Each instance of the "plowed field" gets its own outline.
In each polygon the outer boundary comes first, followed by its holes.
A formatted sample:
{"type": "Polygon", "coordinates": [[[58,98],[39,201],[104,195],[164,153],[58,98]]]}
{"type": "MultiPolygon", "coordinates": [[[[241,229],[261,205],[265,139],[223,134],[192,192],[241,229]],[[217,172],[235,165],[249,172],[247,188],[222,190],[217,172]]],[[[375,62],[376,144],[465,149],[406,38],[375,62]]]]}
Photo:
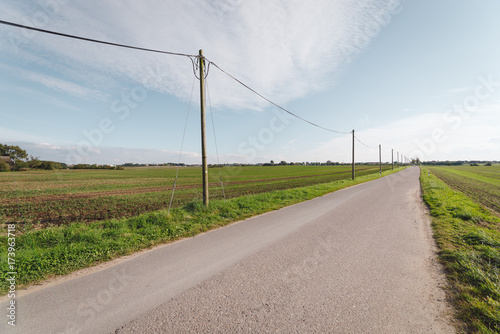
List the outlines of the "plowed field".
{"type": "MultiPolygon", "coordinates": [[[[33,222],[45,224],[64,224],[76,221],[91,221],[137,215],[146,212],[168,208],[171,198],[177,168],[150,167],[152,168],[130,168],[123,170],[77,170],[17,172],[0,174],[0,219],[4,222],[33,222]]],[[[220,180],[223,180],[225,198],[291,188],[347,179],[351,177],[350,166],[276,166],[256,167],[226,167],[209,169],[210,197],[214,199],[224,198],[220,180]]],[[[201,186],[201,168],[181,167],[171,207],[177,207],[194,200],[200,200],[202,195],[201,186]]],[[[356,172],[357,177],[378,172],[378,166],[358,166],[356,172]]],[[[384,171],[391,166],[383,166],[384,171]]]]}
{"type": "Polygon", "coordinates": [[[464,193],[475,200],[488,207],[500,215],[500,165],[494,165],[492,166],[462,166],[430,167],[429,170],[450,186],[464,193]]]}

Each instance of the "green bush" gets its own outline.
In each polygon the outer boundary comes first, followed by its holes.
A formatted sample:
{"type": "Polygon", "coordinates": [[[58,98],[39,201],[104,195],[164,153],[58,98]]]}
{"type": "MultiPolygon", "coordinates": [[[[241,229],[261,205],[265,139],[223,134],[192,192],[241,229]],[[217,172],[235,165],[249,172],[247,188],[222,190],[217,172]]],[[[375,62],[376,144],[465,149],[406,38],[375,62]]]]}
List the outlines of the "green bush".
{"type": "Polygon", "coordinates": [[[6,172],[10,171],[10,168],[8,164],[3,161],[0,161],[0,172],[6,172]]]}

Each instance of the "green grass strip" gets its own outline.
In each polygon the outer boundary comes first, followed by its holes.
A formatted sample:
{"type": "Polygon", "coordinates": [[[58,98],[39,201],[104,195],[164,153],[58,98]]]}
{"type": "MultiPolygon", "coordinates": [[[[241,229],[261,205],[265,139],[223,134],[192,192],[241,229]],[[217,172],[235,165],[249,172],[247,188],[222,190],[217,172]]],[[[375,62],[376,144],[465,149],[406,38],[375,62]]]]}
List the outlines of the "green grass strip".
{"type": "MultiPolygon", "coordinates": [[[[17,289],[57,275],[62,275],[163,243],[187,237],[237,221],[327,194],[340,189],[379,178],[378,172],[358,177],[354,181],[345,179],[329,183],[244,196],[230,199],[226,201],[220,200],[211,201],[208,208],[203,206],[201,202],[191,202],[182,207],[172,209],[169,216],[165,210],[143,214],[135,217],[88,223],[78,223],[42,229],[35,229],[28,226],[17,225],[16,248],[17,289]]],[[[7,291],[7,237],[3,232],[0,241],[2,248],[0,254],[1,265],[0,282],[0,291],[3,296],[7,291]]],[[[402,170],[383,171],[382,176],[402,170]]]]}
{"type": "Polygon", "coordinates": [[[433,174],[428,175],[428,169],[422,168],[420,179],[422,188],[423,199],[428,205],[430,210],[435,239],[440,250],[440,259],[445,268],[450,285],[450,291],[459,319],[465,323],[465,331],[472,333],[500,333],[500,219],[487,209],[460,192],[452,189],[433,174]]]}

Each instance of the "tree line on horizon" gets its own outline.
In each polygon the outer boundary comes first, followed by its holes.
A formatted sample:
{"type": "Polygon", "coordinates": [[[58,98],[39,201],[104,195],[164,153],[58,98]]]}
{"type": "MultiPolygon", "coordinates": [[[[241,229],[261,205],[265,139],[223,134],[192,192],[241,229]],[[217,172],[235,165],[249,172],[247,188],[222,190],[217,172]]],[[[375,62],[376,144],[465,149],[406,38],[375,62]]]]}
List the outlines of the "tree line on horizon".
{"type": "Polygon", "coordinates": [[[16,145],[8,145],[0,143],[0,157],[7,157],[10,159],[0,159],[0,172],[19,171],[24,171],[32,169],[45,170],[70,169],[110,169],[119,170],[124,168],[120,166],[98,165],[94,164],[77,164],[70,166],[64,163],[45,160],[41,160],[37,157],[31,156],[23,149],[16,145]]]}
{"type": "MultiPolygon", "coordinates": [[[[76,164],[69,167],[67,164],[53,161],[41,160],[37,157],[31,156],[23,149],[16,145],[8,145],[0,143],[0,155],[2,158],[7,157],[10,159],[0,159],[0,172],[17,171],[23,171],[33,169],[45,170],[68,169],[98,169],[121,170],[125,167],[169,166],[189,166],[188,164],[182,163],[149,164],[143,163],[127,163],[115,166],[108,165],[86,164],[76,164]]],[[[246,164],[241,163],[229,164],[223,164],[211,165],[208,167],[237,166],[273,166],[296,165],[347,165],[351,163],[345,163],[333,162],[329,160],[325,162],[291,162],[281,161],[277,164],[272,160],[266,163],[246,164]]],[[[472,161],[467,160],[449,161],[421,161],[417,158],[412,160],[411,164],[436,165],[459,166],[464,165],[478,166],[482,164],[490,167],[494,163],[499,163],[500,161],[472,161]]],[[[357,165],[373,164],[375,162],[356,162],[357,165]]]]}
{"type": "Polygon", "coordinates": [[[8,157],[10,159],[0,159],[0,172],[19,171],[31,169],[52,170],[66,168],[67,166],[63,163],[58,162],[41,160],[37,157],[32,156],[28,154],[25,150],[16,145],[8,145],[0,143],[0,156],[4,157],[8,157]]]}

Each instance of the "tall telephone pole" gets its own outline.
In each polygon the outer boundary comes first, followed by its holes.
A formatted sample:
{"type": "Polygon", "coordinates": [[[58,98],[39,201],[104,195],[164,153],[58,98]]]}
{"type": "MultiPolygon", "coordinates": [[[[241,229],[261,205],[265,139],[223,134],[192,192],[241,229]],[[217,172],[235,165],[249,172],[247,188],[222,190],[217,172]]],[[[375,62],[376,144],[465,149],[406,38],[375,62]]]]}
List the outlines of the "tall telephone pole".
{"type": "Polygon", "coordinates": [[[382,170],[381,157],[381,146],[379,143],[379,174],[381,175],[382,170]]]}
{"type": "Polygon", "coordinates": [[[207,207],[209,203],[208,184],[207,152],[206,154],[206,127],[205,104],[205,88],[204,65],[205,59],[204,61],[203,52],[200,48],[199,53],[199,67],[200,89],[200,97],[201,119],[201,133],[202,155],[202,169],[203,191],[203,204],[207,207]]]}
{"type": "Polygon", "coordinates": [[[394,167],[394,161],[393,157],[394,159],[393,153],[393,149],[391,149],[391,168],[393,171],[394,167]]]}
{"type": "Polygon", "coordinates": [[[355,145],[354,147],[355,141],[355,132],[353,128],[352,133],[352,180],[356,179],[355,178],[355,149],[354,151],[355,145]]]}

